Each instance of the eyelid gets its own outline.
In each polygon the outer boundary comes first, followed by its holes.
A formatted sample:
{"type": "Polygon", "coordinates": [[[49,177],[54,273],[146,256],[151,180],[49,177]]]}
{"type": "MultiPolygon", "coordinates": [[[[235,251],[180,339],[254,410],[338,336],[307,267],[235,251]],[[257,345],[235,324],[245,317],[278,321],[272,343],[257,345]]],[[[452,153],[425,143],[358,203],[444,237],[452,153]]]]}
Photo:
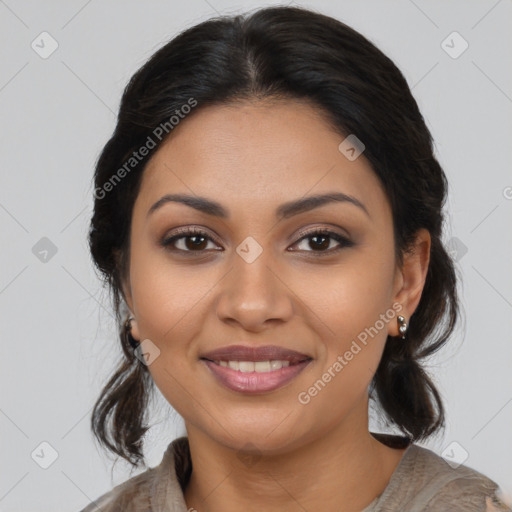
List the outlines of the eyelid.
{"type": "Polygon", "coordinates": [[[297,241],[299,241],[305,237],[313,234],[322,233],[330,235],[336,235],[345,239],[350,240],[350,235],[339,232],[339,228],[333,227],[326,225],[321,225],[319,226],[315,226],[310,228],[304,229],[299,230],[295,236],[300,237],[297,241]],[[338,231],[335,230],[338,229],[338,231]]]}
{"type": "Polygon", "coordinates": [[[201,235],[209,238],[220,246],[220,242],[218,241],[216,236],[210,234],[209,230],[201,226],[186,226],[184,227],[179,227],[174,230],[172,236],[164,236],[164,240],[168,240],[174,238],[178,238],[178,235],[182,234],[182,237],[186,237],[186,235],[201,235]]]}

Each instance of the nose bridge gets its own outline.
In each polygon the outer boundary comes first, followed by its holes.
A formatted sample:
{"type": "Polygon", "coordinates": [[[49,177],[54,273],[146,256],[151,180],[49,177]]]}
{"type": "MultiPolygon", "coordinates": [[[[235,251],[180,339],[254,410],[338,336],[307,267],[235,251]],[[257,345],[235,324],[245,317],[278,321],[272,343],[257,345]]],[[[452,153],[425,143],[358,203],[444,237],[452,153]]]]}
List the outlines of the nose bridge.
{"type": "Polygon", "coordinates": [[[242,242],[236,249],[237,256],[233,255],[233,274],[233,287],[243,293],[247,292],[250,296],[257,298],[263,294],[268,301],[274,294],[276,284],[274,274],[271,270],[272,264],[271,250],[267,248],[265,249],[252,239],[242,242]]]}
{"type": "Polygon", "coordinates": [[[290,294],[277,275],[271,249],[262,246],[254,237],[247,237],[236,248],[233,258],[233,266],[220,289],[220,295],[217,305],[217,315],[219,319],[234,319],[248,328],[256,328],[267,320],[272,319],[288,319],[292,312],[292,306],[290,294]]]}

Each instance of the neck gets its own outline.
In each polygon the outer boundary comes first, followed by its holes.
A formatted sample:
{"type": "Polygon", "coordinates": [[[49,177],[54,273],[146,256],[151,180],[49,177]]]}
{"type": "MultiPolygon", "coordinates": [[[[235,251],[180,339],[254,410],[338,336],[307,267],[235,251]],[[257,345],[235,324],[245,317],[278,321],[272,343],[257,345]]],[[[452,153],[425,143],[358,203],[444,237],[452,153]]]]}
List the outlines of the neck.
{"type": "Polygon", "coordinates": [[[362,510],[383,492],[405,449],[392,449],[377,441],[368,431],[367,407],[366,412],[357,423],[344,423],[313,439],[297,445],[297,449],[277,455],[270,455],[263,452],[246,452],[223,445],[192,426],[187,424],[187,429],[193,469],[189,483],[184,493],[187,507],[192,507],[201,512],[227,512],[243,510],[265,510],[269,512],[287,510],[306,510],[345,511],[362,510]]]}

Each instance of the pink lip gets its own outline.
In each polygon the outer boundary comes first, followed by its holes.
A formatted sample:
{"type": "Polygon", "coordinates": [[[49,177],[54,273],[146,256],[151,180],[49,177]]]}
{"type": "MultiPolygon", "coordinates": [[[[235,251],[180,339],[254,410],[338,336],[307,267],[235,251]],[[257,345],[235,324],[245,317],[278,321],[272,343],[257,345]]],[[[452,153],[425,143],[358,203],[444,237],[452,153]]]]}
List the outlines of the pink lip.
{"type": "Polygon", "coordinates": [[[290,366],[312,358],[310,356],[285,348],[273,345],[269,345],[257,347],[253,347],[244,345],[233,345],[223,347],[201,355],[200,358],[212,361],[217,361],[221,360],[226,361],[254,361],[281,360],[290,361],[290,366]]]}
{"type": "MultiPolygon", "coordinates": [[[[311,361],[310,359],[276,370],[268,372],[243,372],[219,365],[212,361],[204,359],[203,360],[215,377],[224,385],[231,390],[251,394],[271,391],[283,386],[297,376],[311,361]]],[[[246,361],[251,359],[240,359],[246,361]]]]}

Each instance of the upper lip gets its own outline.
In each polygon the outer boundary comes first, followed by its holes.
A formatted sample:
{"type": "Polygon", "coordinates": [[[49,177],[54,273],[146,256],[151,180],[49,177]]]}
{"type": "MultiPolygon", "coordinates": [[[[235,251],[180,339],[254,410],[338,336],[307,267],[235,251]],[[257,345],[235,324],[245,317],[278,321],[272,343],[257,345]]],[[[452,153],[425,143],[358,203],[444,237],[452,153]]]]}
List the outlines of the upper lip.
{"type": "Polygon", "coordinates": [[[233,345],[219,348],[201,355],[201,359],[207,359],[213,361],[260,361],[279,360],[290,361],[291,364],[301,362],[305,360],[311,359],[311,357],[305,354],[296,351],[273,345],[254,347],[243,345],[233,345]]]}

